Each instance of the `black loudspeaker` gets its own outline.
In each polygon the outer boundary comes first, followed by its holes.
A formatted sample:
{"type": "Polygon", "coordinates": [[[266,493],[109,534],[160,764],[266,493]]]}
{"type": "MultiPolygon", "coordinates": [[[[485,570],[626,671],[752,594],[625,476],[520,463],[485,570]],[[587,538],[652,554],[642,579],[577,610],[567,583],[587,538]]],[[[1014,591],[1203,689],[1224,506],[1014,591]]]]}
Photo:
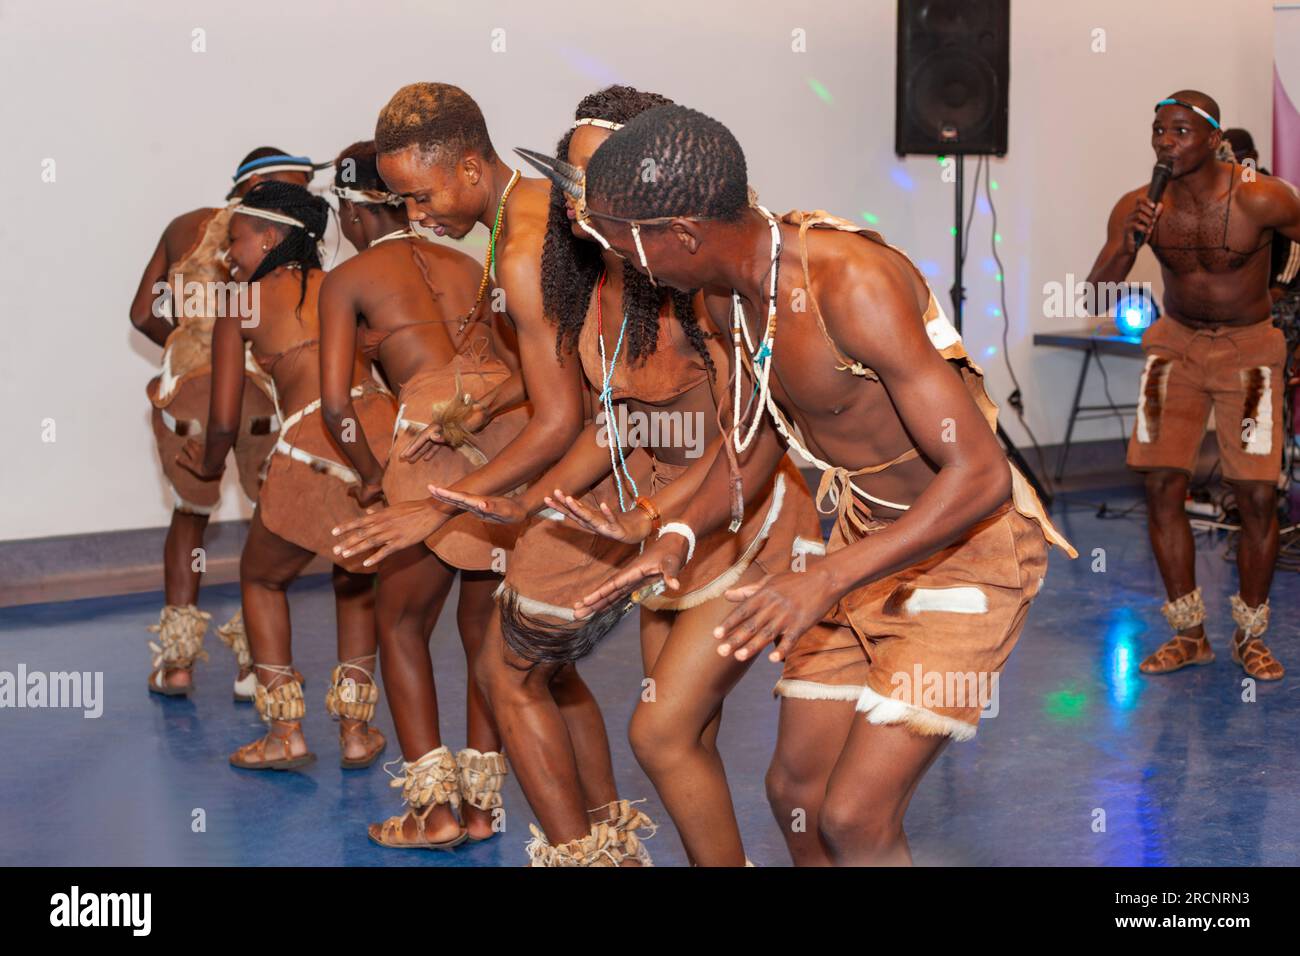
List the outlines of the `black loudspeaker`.
{"type": "Polygon", "coordinates": [[[934,155],[982,154],[1004,155],[1007,151],[1008,110],[1010,0],[898,0],[895,153],[934,155]]]}

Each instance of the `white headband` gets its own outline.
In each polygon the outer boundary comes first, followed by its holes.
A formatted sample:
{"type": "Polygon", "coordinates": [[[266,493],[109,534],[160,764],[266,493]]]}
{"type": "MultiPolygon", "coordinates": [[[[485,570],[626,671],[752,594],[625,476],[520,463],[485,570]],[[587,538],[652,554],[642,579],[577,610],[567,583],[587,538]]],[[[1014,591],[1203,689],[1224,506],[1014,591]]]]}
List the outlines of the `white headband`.
{"type": "Polygon", "coordinates": [[[235,206],[233,212],[248,215],[278,223],[297,227],[303,229],[312,238],[318,238],[314,233],[307,229],[305,224],[299,220],[279,212],[249,207],[242,204],[235,206]]]}
{"type": "Polygon", "coordinates": [[[589,125],[613,131],[619,130],[623,128],[624,124],[596,118],[585,118],[576,120],[571,127],[575,129],[581,126],[589,125]]]}
{"type": "Polygon", "coordinates": [[[401,206],[406,202],[401,196],[390,192],[357,189],[347,186],[341,187],[335,184],[331,186],[331,191],[338,197],[355,203],[370,204],[384,204],[394,206],[401,206]]]}

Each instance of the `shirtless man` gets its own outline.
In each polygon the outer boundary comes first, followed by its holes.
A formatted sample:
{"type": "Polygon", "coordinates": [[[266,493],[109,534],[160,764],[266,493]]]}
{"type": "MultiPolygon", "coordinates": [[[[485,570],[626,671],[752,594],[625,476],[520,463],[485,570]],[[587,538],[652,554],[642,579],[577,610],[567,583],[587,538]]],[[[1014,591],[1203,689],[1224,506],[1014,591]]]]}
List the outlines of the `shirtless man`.
{"type": "Polygon", "coordinates": [[[1243,524],[1238,546],[1239,593],[1230,598],[1236,630],[1231,641],[1232,658],[1253,678],[1275,681],[1285,672],[1262,639],[1269,620],[1268,597],[1278,549],[1276,487],[1282,466],[1285,335],[1270,322],[1270,249],[1274,230],[1291,239],[1300,238],[1300,195],[1287,182],[1214,158],[1222,137],[1218,104],[1204,93],[1184,89],[1157,103],[1150,141],[1158,159],[1172,163],[1173,171],[1160,204],[1149,201],[1145,184],[1121,196],[1110,214],[1107,239],[1089,276],[1088,282],[1123,282],[1138,255],[1135,233],[1142,232],[1160,263],[1164,285],[1164,314],[1143,336],[1146,363],[1140,382],[1137,418],[1127,454],[1128,466],[1145,474],[1150,539],[1169,599],[1161,609],[1175,634],[1139,665],[1144,674],[1163,674],[1215,660],[1203,626],[1205,609],[1194,575],[1195,549],[1184,500],[1212,406],[1224,477],[1233,488],[1243,524]]]}
{"type": "MultiPolygon", "coordinates": [[[[148,686],[151,692],[186,697],[192,689],[192,665],[200,655],[209,616],[196,608],[201,572],[195,569],[194,550],[202,547],[209,516],[219,502],[219,478],[204,483],[175,463],[187,438],[199,435],[206,426],[210,385],[210,345],[213,315],[192,315],[182,302],[172,302],[169,309],[159,309],[158,283],[170,286],[175,275],[182,283],[229,280],[224,255],[229,209],[205,207],[182,214],[167,225],[147,265],[130,308],[131,325],[163,349],[163,372],[148,385],[162,470],[173,490],[174,508],[163,551],[165,603],[158,624],[151,627],[159,636],[148,686]]],[[[267,390],[247,389],[236,453],[242,486],[250,499],[256,499],[259,467],[275,445],[274,404],[267,390]]],[[[237,168],[226,200],[238,199],[259,182],[271,180],[307,185],[313,172],[312,161],[263,146],[249,153],[237,168]]],[[[237,700],[252,700],[254,681],[241,614],[218,631],[236,654],[241,669],[233,691],[237,700]]]]}
{"type": "MultiPolygon", "coordinates": [[[[492,145],[480,108],[464,90],[442,83],[416,83],[400,89],[380,113],[375,132],[379,172],[390,190],[404,197],[408,220],[440,235],[461,239],[479,222],[493,231],[496,278],[517,337],[524,391],[533,399],[533,416],[513,441],[485,464],[451,486],[452,491],[476,495],[506,494],[545,472],[572,446],[584,427],[581,366],[574,355],[564,362],[557,352],[554,330],[542,313],[541,258],[551,191],[545,179],[523,178],[504,163],[492,145]]],[[[493,610],[475,669],[521,787],[552,840],[579,839],[600,822],[595,809],[607,810],[617,799],[609,747],[599,706],[571,664],[541,680],[506,663],[499,610],[493,610]]],[[[365,563],[371,566],[432,536],[461,510],[456,506],[427,498],[395,504],[337,530],[341,557],[375,549],[365,563]]],[[[426,442],[438,440],[436,423],[414,438],[402,456],[416,456],[426,442]]],[[[523,396],[490,394],[481,403],[506,408],[523,396]]],[[[460,522],[479,523],[473,515],[463,515],[460,522]]]]}
{"type": "Polygon", "coordinates": [[[737,519],[784,456],[794,423],[824,476],[817,497],[822,510],[838,514],[826,557],[727,592],[739,605],[714,631],[719,653],[745,660],[775,641],[771,659],[785,661],[777,750],[767,780],[769,798],[797,864],[910,863],[902,822],[914,788],[949,738],[971,738],[987,699],[965,698],[953,678],[974,678],[985,692],[1013,648],[1046,569],[1049,541],[1072,550],[1051,525],[1024,479],[1010,466],[993,433],[996,409],[983,390],[981,376],[914,265],[877,235],[823,213],[789,213],[779,221],[748,199],[746,162],[738,143],[722,124],[693,110],[670,105],[645,112],[610,137],[588,162],[583,204],[590,223],[621,254],[659,282],[678,288],[703,288],[712,323],[736,344],[732,364],[746,371],[726,436],[737,456],[717,455],[692,502],[664,524],[637,561],[577,606],[586,615],[662,579],[671,591],[703,534],[737,519]],[[796,808],[807,813],[807,832],[789,832],[796,808]]]}

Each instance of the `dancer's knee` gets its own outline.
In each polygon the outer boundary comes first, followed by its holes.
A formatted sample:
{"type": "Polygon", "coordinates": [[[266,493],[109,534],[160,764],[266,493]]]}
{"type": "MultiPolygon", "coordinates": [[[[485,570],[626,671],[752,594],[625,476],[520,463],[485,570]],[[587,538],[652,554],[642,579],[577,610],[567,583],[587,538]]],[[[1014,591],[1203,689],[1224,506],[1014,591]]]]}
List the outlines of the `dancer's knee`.
{"type": "Polygon", "coordinates": [[[797,809],[807,809],[819,805],[824,791],[825,781],[811,779],[805,775],[800,775],[782,761],[774,759],[768,769],[765,779],[765,789],[768,801],[778,818],[784,818],[797,809]]]}
{"type": "Polygon", "coordinates": [[[703,747],[699,732],[691,732],[679,723],[672,720],[663,707],[653,704],[641,704],[634,713],[629,728],[629,741],[637,761],[647,773],[666,772],[679,765],[692,751],[703,747]]]}
{"type": "Polygon", "coordinates": [[[845,795],[828,793],[820,809],[817,824],[820,835],[833,857],[852,857],[857,859],[875,854],[884,855],[903,838],[902,818],[887,808],[873,807],[870,803],[845,795]]]}
{"type": "Polygon", "coordinates": [[[473,677],[480,691],[494,709],[526,705],[549,693],[547,675],[540,673],[541,668],[528,669],[515,667],[498,651],[487,649],[476,656],[472,666],[473,677]]]}

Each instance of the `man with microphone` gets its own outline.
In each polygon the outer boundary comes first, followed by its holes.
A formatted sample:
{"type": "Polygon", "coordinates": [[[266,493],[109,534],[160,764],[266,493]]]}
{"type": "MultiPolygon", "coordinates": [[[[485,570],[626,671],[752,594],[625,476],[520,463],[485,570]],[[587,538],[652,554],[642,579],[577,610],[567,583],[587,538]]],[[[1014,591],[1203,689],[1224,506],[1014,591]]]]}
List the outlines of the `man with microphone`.
{"type": "Polygon", "coordinates": [[[1164,315],[1146,331],[1142,342],[1146,360],[1140,383],[1136,423],[1127,451],[1127,465],[1145,474],[1150,539],[1169,599],[1161,609],[1175,634],[1140,664],[1143,674],[1163,674],[1215,660],[1203,626],[1205,608],[1194,575],[1195,547],[1184,503],[1209,413],[1213,407],[1224,478],[1232,485],[1243,524],[1238,547],[1239,592],[1230,598],[1235,629],[1230,654],[1251,678],[1276,681],[1285,671],[1262,639],[1269,619],[1268,595],[1278,549],[1276,488],[1281,468],[1286,352],[1285,338],[1270,320],[1270,248],[1274,231],[1300,241],[1300,194],[1289,183],[1214,156],[1222,138],[1219,105],[1204,93],[1184,89],[1156,103],[1151,142],[1158,161],[1151,183],[1124,194],[1110,213],[1107,238],[1087,281],[1120,282],[1127,278],[1142,244],[1149,245],[1162,269],[1164,315]]]}

